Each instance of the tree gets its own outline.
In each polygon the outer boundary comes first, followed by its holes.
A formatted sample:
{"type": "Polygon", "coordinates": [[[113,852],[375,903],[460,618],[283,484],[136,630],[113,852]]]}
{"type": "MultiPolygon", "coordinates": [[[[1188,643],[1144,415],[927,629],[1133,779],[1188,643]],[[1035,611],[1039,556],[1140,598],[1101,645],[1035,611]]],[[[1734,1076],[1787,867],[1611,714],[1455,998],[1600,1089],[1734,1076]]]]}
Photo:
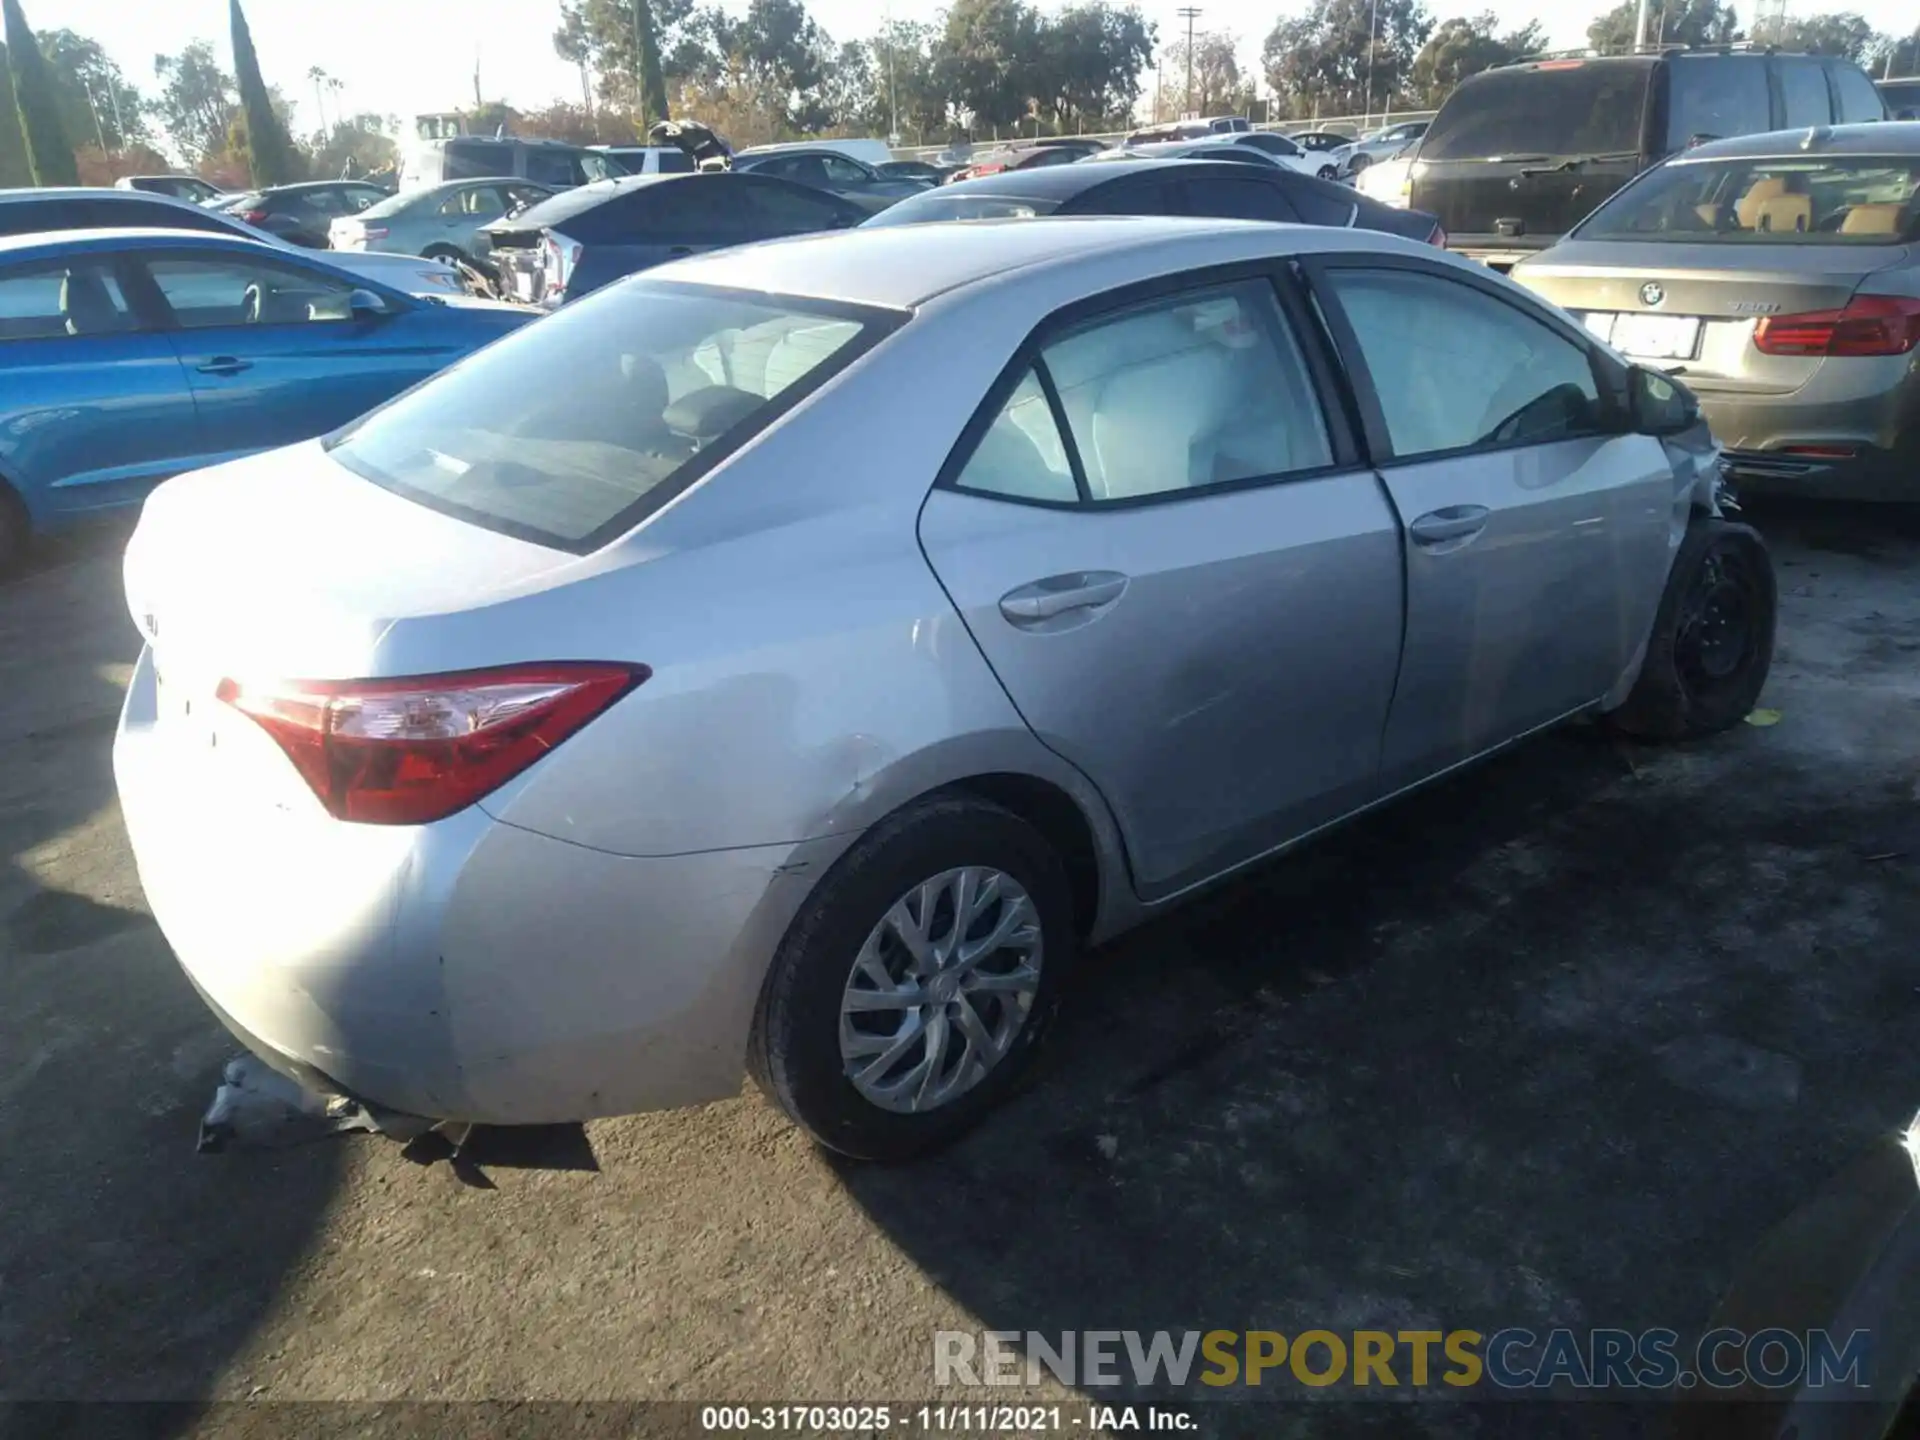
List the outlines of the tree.
{"type": "Polygon", "coordinates": [[[365,175],[397,160],[397,147],[390,135],[399,129],[398,117],[361,113],[345,119],[337,119],[331,129],[321,136],[311,155],[309,168],[317,179],[365,175]]]}
{"type": "Polygon", "coordinates": [[[30,173],[36,185],[77,185],[78,174],[74,151],[61,118],[56,90],[46,60],[17,0],[2,0],[9,71],[20,132],[23,138],[30,173]]]}
{"type": "Polygon", "coordinates": [[[147,139],[144,101],[97,41],[64,29],[41,34],[40,46],[54,83],[62,116],[69,138],[88,138],[113,151],[147,139]]]}
{"type": "Polygon", "coordinates": [[[598,94],[602,101],[656,117],[665,116],[674,85],[694,77],[711,84],[724,66],[716,36],[725,17],[717,10],[699,10],[693,0],[561,0],[561,22],[553,37],[556,55],[598,76],[598,94]]]}
{"type": "Polygon", "coordinates": [[[944,138],[949,122],[948,96],[937,83],[932,53],[934,32],[930,26],[918,22],[894,20],[874,36],[869,47],[874,66],[876,95],[892,110],[896,108],[902,125],[923,138],[930,134],[944,138]]]}
{"type": "Polygon", "coordinates": [[[1497,34],[1498,18],[1490,11],[1475,17],[1451,17],[1440,24],[1414,60],[1409,75],[1409,95],[1418,104],[1436,108],[1460,81],[1487,69],[1514,62],[1541,49],[1544,42],[1543,26],[1537,21],[1504,35],[1497,34]]]}
{"type": "Polygon", "coordinates": [[[1182,91],[1181,110],[1190,114],[1203,116],[1224,113],[1244,113],[1253,94],[1250,78],[1242,76],[1237,55],[1237,38],[1229,32],[1208,32],[1194,35],[1190,71],[1188,45],[1184,37],[1169,46],[1164,65],[1169,88],[1177,81],[1182,91]],[[1189,72],[1192,77],[1192,94],[1184,94],[1189,72]]]}
{"type": "Polygon", "coordinates": [[[6,45],[0,43],[0,186],[11,188],[31,185],[32,178],[27,159],[25,144],[19,129],[17,110],[8,73],[6,45]]]}
{"type": "Polygon", "coordinates": [[[245,147],[252,179],[256,186],[284,185],[296,177],[291,143],[261,73],[240,0],[230,0],[230,15],[235,72],[244,118],[245,147]]]}
{"type": "Polygon", "coordinates": [[[1765,33],[1757,33],[1755,37],[1787,49],[1844,58],[1862,63],[1885,42],[1860,14],[1849,12],[1834,12],[1787,19],[1783,27],[1769,27],[1765,33]]]}
{"type": "Polygon", "coordinates": [[[1888,36],[1880,37],[1871,56],[1873,73],[1891,76],[1909,76],[1920,73],[1920,27],[1912,35],[1899,38],[1888,36]]]}
{"type": "Polygon", "coordinates": [[[954,0],[934,49],[935,79],[955,107],[971,116],[974,125],[997,129],[1012,126],[1029,113],[1031,60],[1038,52],[1039,24],[1035,11],[1020,0],[954,0]]]}
{"type": "MultiPolygon", "coordinates": [[[[1649,0],[1648,42],[1672,44],[1699,45],[1725,44],[1742,37],[1733,8],[1716,0],[1649,0]]],[[[1639,0],[1622,0],[1619,5],[1597,18],[1588,27],[1589,44],[1602,53],[1621,53],[1633,49],[1639,0]]]]}
{"type": "Polygon", "coordinates": [[[1061,128],[1099,129],[1111,122],[1126,123],[1139,96],[1141,77],[1152,59],[1156,28],[1133,5],[1115,6],[1099,0],[1083,0],[1040,22],[1037,57],[1029,69],[1030,86],[1038,110],[1061,128]]]}
{"type": "Polygon", "coordinates": [[[1372,108],[1384,108],[1400,90],[1415,57],[1433,30],[1433,21],[1421,0],[1380,0],[1376,8],[1371,0],[1316,0],[1305,14],[1279,22],[1264,43],[1263,59],[1269,83],[1277,94],[1288,98],[1297,113],[1360,111],[1371,99],[1372,108]]]}
{"type": "Polygon", "coordinates": [[[234,81],[217,63],[212,46],[206,41],[191,42],[176,56],[155,56],[154,74],[162,83],[161,93],[150,107],[171,140],[191,166],[197,166],[223,147],[237,104],[234,81]]]}

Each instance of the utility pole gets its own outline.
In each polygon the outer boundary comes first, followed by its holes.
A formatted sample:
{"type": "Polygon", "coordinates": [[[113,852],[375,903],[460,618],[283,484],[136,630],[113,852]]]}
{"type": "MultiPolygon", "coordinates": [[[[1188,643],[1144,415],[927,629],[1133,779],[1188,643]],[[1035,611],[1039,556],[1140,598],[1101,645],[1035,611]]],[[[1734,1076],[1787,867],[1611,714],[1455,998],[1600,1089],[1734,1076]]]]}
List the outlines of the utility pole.
{"type": "Polygon", "coordinates": [[[1203,11],[1198,7],[1188,6],[1177,9],[1176,14],[1187,21],[1186,68],[1186,79],[1183,110],[1191,116],[1193,108],[1194,22],[1203,11]]]}
{"type": "Polygon", "coordinates": [[[1365,88],[1365,115],[1363,119],[1363,132],[1370,128],[1372,119],[1371,100],[1377,41],[1378,0],[1372,0],[1370,20],[1370,30],[1365,88]]]}
{"type": "Polygon", "coordinates": [[[890,3],[883,10],[883,25],[887,40],[887,67],[890,121],[889,145],[898,145],[901,137],[898,124],[897,95],[894,64],[895,36],[892,27],[890,3]]]}
{"type": "Polygon", "coordinates": [[[1647,44],[1647,36],[1649,16],[1649,0],[1638,0],[1634,47],[1636,51],[1644,49],[1647,44]]]}
{"type": "Polygon", "coordinates": [[[119,148],[125,148],[127,144],[127,133],[121,111],[117,81],[110,75],[108,81],[109,97],[113,116],[116,123],[116,136],[119,148]]]}
{"type": "Polygon", "coordinates": [[[90,80],[83,76],[82,80],[96,128],[96,137],[103,154],[108,151],[98,107],[90,80]]]}
{"type": "Polygon", "coordinates": [[[483,105],[481,82],[481,56],[480,47],[476,44],[476,57],[473,75],[474,95],[474,101],[476,109],[483,105]]]}

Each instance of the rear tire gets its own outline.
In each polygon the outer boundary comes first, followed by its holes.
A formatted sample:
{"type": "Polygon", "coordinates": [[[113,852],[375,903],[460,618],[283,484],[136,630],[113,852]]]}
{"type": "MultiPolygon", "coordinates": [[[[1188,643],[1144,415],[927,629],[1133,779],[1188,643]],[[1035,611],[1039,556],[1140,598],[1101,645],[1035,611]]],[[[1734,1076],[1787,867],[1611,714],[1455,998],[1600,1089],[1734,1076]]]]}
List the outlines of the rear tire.
{"type": "Polygon", "coordinates": [[[1332,165],[1322,165],[1317,172],[1317,178],[1327,181],[1338,181],[1338,169],[1332,165]]]}
{"type": "Polygon", "coordinates": [[[0,481],[0,579],[9,578],[25,559],[30,537],[30,527],[24,505],[4,481],[0,481]]]}
{"type": "Polygon", "coordinates": [[[1770,672],[1777,622],[1777,586],[1769,554],[1760,535],[1749,526],[1714,517],[1695,521],[1676,556],[1655,619],[1643,668],[1625,703],[1605,718],[1618,731],[1643,739],[1678,742],[1718,733],[1740,722],[1753,708],[1770,672]]]}
{"type": "Polygon", "coordinates": [[[431,245],[423,253],[423,258],[441,261],[451,265],[470,264],[468,257],[456,247],[445,245],[431,245]]]}
{"type": "Polygon", "coordinates": [[[1362,153],[1354,155],[1348,165],[1349,174],[1356,178],[1374,163],[1371,156],[1362,153]]]}
{"type": "Polygon", "coordinates": [[[774,957],[755,1013],[748,1067],[763,1091],[820,1145],[858,1159],[896,1162],[947,1145],[1008,1097],[1028,1074],[1054,1021],[1077,944],[1069,879],[1059,856],[1035,828],[1003,808],[965,795],[927,798],[880,823],[829,871],[794,921],[774,957]],[[1005,933],[1008,939],[988,950],[980,940],[1005,933]],[[973,908],[964,923],[955,919],[969,900],[973,908]],[[905,932],[916,932],[923,948],[914,949],[905,932]]]}

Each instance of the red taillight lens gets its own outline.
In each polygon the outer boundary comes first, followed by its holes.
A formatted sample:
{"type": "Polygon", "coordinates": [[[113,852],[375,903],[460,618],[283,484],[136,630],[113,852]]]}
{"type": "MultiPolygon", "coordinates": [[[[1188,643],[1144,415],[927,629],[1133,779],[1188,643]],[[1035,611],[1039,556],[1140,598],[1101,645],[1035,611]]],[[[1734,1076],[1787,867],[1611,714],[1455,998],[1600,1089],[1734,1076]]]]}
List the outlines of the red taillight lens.
{"type": "Polygon", "coordinates": [[[362,225],[362,233],[364,238],[370,240],[385,238],[389,233],[389,227],[362,225]]]}
{"type": "Polygon", "coordinates": [[[1920,299],[1884,296],[1857,296],[1842,309],[1762,318],[1755,327],[1754,344],[1763,353],[1783,356],[1887,356],[1907,353],[1920,343],[1920,299]]]}
{"type": "Polygon", "coordinates": [[[1437,223],[1432,233],[1428,238],[1428,243],[1443,249],[1448,245],[1449,238],[1444,228],[1437,223]]]}
{"type": "Polygon", "coordinates": [[[342,820],[376,824],[426,824],[452,815],[513,778],[650,676],[646,666],[564,662],[401,679],[244,684],[227,678],[218,687],[217,697],[251,717],[280,745],[329,813],[342,820]]]}
{"type": "Polygon", "coordinates": [[[264,223],[271,213],[265,210],[252,209],[242,212],[241,217],[246,223],[257,225],[264,223]]]}

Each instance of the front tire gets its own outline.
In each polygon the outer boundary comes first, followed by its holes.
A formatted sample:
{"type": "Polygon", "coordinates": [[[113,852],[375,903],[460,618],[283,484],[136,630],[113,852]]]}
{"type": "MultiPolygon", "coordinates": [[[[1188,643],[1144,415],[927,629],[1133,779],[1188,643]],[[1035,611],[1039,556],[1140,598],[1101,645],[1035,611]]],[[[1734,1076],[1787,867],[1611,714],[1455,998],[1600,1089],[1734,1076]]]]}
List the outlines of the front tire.
{"type": "Polygon", "coordinates": [[[1762,537],[1748,525],[1708,517],[1693,523],[1676,556],[1657,613],[1641,672],[1625,703],[1606,718],[1616,729],[1639,738],[1663,741],[1687,740],[1718,733],[1740,722],[1753,708],[1770,672],[1777,622],[1777,588],[1770,557],[1762,537]]]}
{"type": "Polygon", "coordinates": [[[1332,165],[1322,165],[1317,172],[1317,178],[1327,181],[1338,181],[1338,169],[1332,165]]]}
{"type": "Polygon", "coordinates": [[[422,252],[422,258],[439,261],[451,265],[457,265],[471,263],[466,255],[457,248],[449,245],[436,244],[428,247],[422,252]]]}
{"type": "Polygon", "coordinates": [[[758,1004],[749,1050],[749,1068],[762,1089],[819,1144],[857,1159],[897,1161],[947,1145],[1010,1095],[1028,1073],[1057,1014],[1063,984],[1077,947],[1071,890],[1062,860],[1037,830],[1001,807],[964,795],[944,795],[922,801],[880,823],[829,871],[794,921],[774,958],[758,1004]]]}

